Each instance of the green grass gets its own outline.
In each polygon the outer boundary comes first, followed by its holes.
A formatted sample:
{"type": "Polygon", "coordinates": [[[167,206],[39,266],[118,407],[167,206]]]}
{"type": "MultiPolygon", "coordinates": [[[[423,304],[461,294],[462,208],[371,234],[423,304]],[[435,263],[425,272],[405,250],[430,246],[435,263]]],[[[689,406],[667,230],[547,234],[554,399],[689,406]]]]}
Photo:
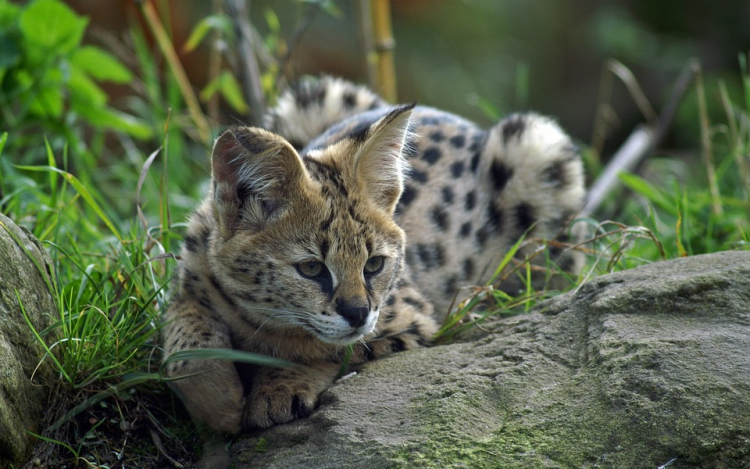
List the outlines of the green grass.
{"type": "MultiPolygon", "coordinates": [[[[99,122],[94,115],[33,113],[50,88],[15,89],[21,102],[0,102],[0,112],[12,118],[0,139],[0,211],[41,239],[51,255],[55,270],[48,286],[59,308],[52,327],[38,333],[60,380],[41,440],[59,443],[60,458],[87,458],[90,464],[105,464],[109,457],[86,444],[92,440],[107,441],[140,418],[158,427],[175,425],[176,407],[160,374],[159,317],[169,300],[169,283],[173,274],[185,215],[195,206],[208,177],[207,143],[195,137],[179,86],[169,72],[161,72],[141,30],[134,27],[130,34],[139,68],[131,79],[138,81],[143,94],[134,93],[127,99],[129,115],[116,112],[100,101],[99,122]],[[167,408],[157,416],[154,407],[167,408]]],[[[708,106],[726,118],[711,123],[708,111],[697,110],[692,114],[703,136],[703,158],[687,163],[665,158],[655,159],[647,176],[623,175],[622,183],[632,191],[616,221],[583,220],[590,226],[591,239],[579,246],[566,246],[584,251],[589,261],[580,277],[569,280],[570,289],[589,277],[660,260],[750,246],[750,200],[748,185],[750,142],[750,74],[744,61],[741,65],[742,94],[732,99],[724,86],[718,95],[705,96],[708,106]],[[671,172],[674,162],[687,171],[671,172]]],[[[463,332],[486,325],[489,319],[528,312],[536,303],[560,292],[533,290],[530,280],[534,265],[513,262],[512,257],[523,241],[519,241],[484,285],[473,288],[468,298],[457,304],[438,336],[441,341],[450,341],[463,332]],[[514,296],[496,288],[498,280],[515,276],[528,286],[522,294],[514,296]]],[[[43,64],[46,70],[58,70],[74,49],[65,49],[43,64]]],[[[53,83],[61,88],[53,99],[63,99],[74,84],[53,83]]],[[[69,18],[73,35],[82,27],[74,18],[69,18]]],[[[219,352],[219,358],[237,358],[229,352],[219,352]]],[[[223,93],[237,93],[231,82],[223,93]]],[[[87,103],[68,103],[71,110],[87,103]]],[[[525,68],[518,81],[525,82],[525,68]]],[[[79,94],[78,99],[96,99],[79,94]]],[[[11,72],[3,69],[0,79],[11,72]]]]}

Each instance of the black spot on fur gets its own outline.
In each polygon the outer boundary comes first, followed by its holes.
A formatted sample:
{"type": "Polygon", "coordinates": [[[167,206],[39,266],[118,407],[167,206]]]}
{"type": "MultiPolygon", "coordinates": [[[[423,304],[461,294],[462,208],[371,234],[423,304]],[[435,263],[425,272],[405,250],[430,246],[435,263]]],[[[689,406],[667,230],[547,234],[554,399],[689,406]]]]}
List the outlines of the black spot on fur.
{"type": "Polygon", "coordinates": [[[422,183],[426,183],[428,181],[428,177],[426,172],[415,169],[412,169],[411,174],[411,179],[418,182],[422,183]]]}
{"type": "Polygon", "coordinates": [[[503,190],[514,173],[513,169],[508,167],[500,161],[495,160],[492,164],[491,169],[491,175],[494,188],[498,192],[503,190]]]}
{"type": "Polygon", "coordinates": [[[472,173],[476,173],[479,164],[480,156],[480,152],[478,151],[473,154],[473,155],[470,162],[470,169],[472,173]]]}
{"type": "Polygon", "coordinates": [[[391,295],[391,297],[390,295],[386,301],[386,305],[389,306],[393,306],[395,303],[395,296],[391,295]]]}
{"type": "Polygon", "coordinates": [[[454,148],[458,149],[462,148],[465,144],[466,141],[464,136],[462,135],[456,135],[450,139],[450,143],[454,148]]]}
{"type": "Polygon", "coordinates": [[[199,244],[197,239],[194,236],[190,235],[186,235],[184,238],[184,244],[186,249],[191,252],[197,252],[199,244]]]}
{"type": "Polygon", "coordinates": [[[472,136],[472,142],[468,149],[471,152],[478,152],[482,146],[486,136],[484,133],[477,133],[472,136]]]}
{"type": "Polygon", "coordinates": [[[213,310],[213,306],[209,299],[205,297],[200,297],[199,302],[200,305],[208,309],[213,310]]]}
{"type": "Polygon", "coordinates": [[[522,202],[517,205],[514,209],[515,218],[516,218],[519,229],[524,232],[528,230],[536,221],[533,208],[529,203],[522,202]]]}
{"type": "Polygon", "coordinates": [[[418,193],[416,189],[411,186],[407,184],[405,186],[398,204],[405,207],[410,205],[413,200],[417,197],[418,193]]]}
{"type": "Polygon", "coordinates": [[[311,158],[304,158],[303,161],[312,177],[323,183],[328,182],[343,196],[348,198],[348,191],[344,184],[341,173],[337,168],[311,158]]]}
{"type": "Polygon", "coordinates": [[[459,232],[460,236],[464,238],[468,237],[471,233],[472,229],[472,223],[471,221],[467,221],[461,225],[459,232]]]}
{"type": "Polygon", "coordinates": [[[427,269],[440,267],[444,265],[445,261],[444,249],[438,242],[430,245],[420,244],[416,246],[418,256],[421,262],[424,266],[427,269]]]}
{"type": "Polygon", "coordinates": [[[501,226],[503,217],[503,212],[501,208],[497,207],[494,201],[490,203],[487,209],[487,225],[495,230],[501,226]]]}
{"type": "Polygon", "coordinates": [[[566,166],[569,162],[569,160],[559,160],[551,163],[542,170],[541,175],[541,179],[543,183],[549,184],[555,187],[564,187],[568,185],[567,173],[565,169],[566,166]]]}
{"type": "Polygon", "coordinates": [[[474,261],[470,258],[468,258],[463,261],[462,269],[464,274],[464,278],[467,280],[471,280],[475,272],[475,266],[474,261]]]}
{"type": "Polygon", "coordinates": [[[464,171],[465,167],[465,163],[462,161],[458,161],[451,164],[450,169],[452,176],[457,179],[461,177],[464,171]]]}
{"type": "Polygon", "coordinates": [[[431,246],[430,250],[432,254],[433,267],[441,267],[445,265],[445,252],[442,245],[438,243],[436,243],[431,246]]]}
{"type": "Polygon", "coordinates": [[[430,139],[434,142],[437,143],[442,142],[445,138],[444,134],[440,131],[435,131],[430,135],[430,139]]]}
{"type": "Polygon", "coordinates": [[[442,153],[439,149],[435,147],[431,147],[426,150],[422,156],[422,159],[429,163],[431,165],[438,161],[442,157],[442,153]]]}
{"type": "Polygon", "coordinates": [[[454,193],[450,186],[444,186],[441,191],[442,193],[443,200],[445,204],[452,204],[454,200],[454,193]]]}
{"type": "Polygon", "coordinates": [[[432,220],[438,228],[442,231],[447,231],[449,224],[449,220],[447,212],[443,208],[439,206],[434,206],[430,212],[432,220]]]}
{"type": "Polygon", "coordinates": [[[347,109],[351,109],[355,107],[356,103],[356,95],[353,91],[349,90],[343,93],[343,100],[345,108],[347,109]]]}
{"type": "Polygon", "coordinates": [[[425,306],[423,302],[417,299],[410,297],[404,297],[403,300],[406,303],[412,306],[421,311],[423,310],[425,306]]]}
{"type": "Polygon", "coordinates": [[[396,319],[397,315],[398,314],[394,311],[392,310],[387,312],[384,319],[385,323],[389,323],[396,319]]]}
{"type": "Polygon", "coordinates": [[[446,298],[453,298],[458,290],[458,280],[457,276],[453,275],[446,280],[444,294],[446,298]]]}
{"type": "Polygon", "coordinates": [[[523,115],[516,115],[510,117],[503,123],[502,134],[502,138],[503,144],[507,144],[510,139],[515,136],[519,138],[525,130],[526,126],[526,121],[523,115]]]}
{"type": "Polygon", "coordinates": [[[307,108],[314,103],[320,105],[324,101],[327,91],[327,87],[318,82],[314,83],[305,82],[307,83],[302,83],[293,91],[294,93],[295,100],[301,108],[307,108]]]}
{"type": "Polygon", "coordinates": [[[478,243],[480,247],[484,247],[485,244],[488,238],[490,233],[490,228],[486,225],[479,229],[478,229],[475,235],[478,243]]]}
{"type": "Polygon", "coordinates": [[[255,303],[256,301],[257,303],[257,298],[253,295],[250,293],[245,291],[245,292],[240,293],[238,296],[243,299],[247,301],[255,303]]]}
{"type": "Polygon", "coordinates": [[[232,307],[237,307],[233,299],[227,295],[227,294],[220,283],[218,281],[213,275],[209,276],[209,280],[212,285],[216,291],[220,294],[222,298],[228,305],[232,307]]]}
{"type": "Polygon", "coordinates": [[[476,205],[476,191],[472,190],[473,191],[468,192],[465,197],[465,208],[468,212],[469,211],[473,210],[476,205]]]}
{"type": "Polygon", "coordinates": [[[392,352],[401,352],[407,349],[407,348],[406,344],[402,338],[398,337],[393,337],[391,340],[391,348],[392,352]]]}

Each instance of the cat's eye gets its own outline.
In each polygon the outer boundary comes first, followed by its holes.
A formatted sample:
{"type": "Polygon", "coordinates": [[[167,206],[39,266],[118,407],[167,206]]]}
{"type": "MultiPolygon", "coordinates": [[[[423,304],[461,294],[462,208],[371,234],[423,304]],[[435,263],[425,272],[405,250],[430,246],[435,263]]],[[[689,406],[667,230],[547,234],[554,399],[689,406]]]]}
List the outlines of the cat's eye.
{"type": "Polygon", "coordinates": [[[384,265],[384,256],[375,256],[368,259],[364,267],[364,275],[373,275],[379,273],[382,269],[384,265]]]}
{"type": "Polygon", "coordinates": [[[322,277],[325,273],[326,269],[323,263],[318,261],[306,261],[308,262],[303,262],[296,265],[297,271],[304,277],[312,279],[322,277]]]}

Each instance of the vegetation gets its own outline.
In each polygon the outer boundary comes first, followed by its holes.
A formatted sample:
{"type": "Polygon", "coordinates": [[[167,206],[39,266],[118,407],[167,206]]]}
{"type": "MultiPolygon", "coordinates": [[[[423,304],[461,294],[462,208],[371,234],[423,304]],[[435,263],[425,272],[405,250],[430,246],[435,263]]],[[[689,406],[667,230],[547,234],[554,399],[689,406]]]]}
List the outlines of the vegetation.
{"type": "MultiPolygon", "coordinates": [[[[49,346],[47,360],[53,361],[61,382],[39,438],[59,445],[45,446],[36,457],[80,461],[93,467],[124,463],[144,449],[127,445],[128,438],[153,444],[165,458],[189,461],[191,450],[181,445],[195,438],[160,376],[159,315],[166,305],[184,218],[199,198],[207,178],[208,125],[216,127],[219,95],[233,112],[250,113],[248,84],[234,79],[246,56],[216,61],[209,82],[199,94],[209,112],[203,112],[178,62],[168,59],[180,45],[172,44],[154,12],[142,10],[146,30],[135,24],[130,29],[128,56],[117,57],[101,48],[81,43],[89,21],[58,0],[34,0],[23,6],[0,0],[0,211],[29,230],[46,245],[56,269],[49,288],[57,303],[54,326],[38,333],[49,346]],[[126,95],[118,109],[111,107],[104,83],[117,84],[126,95]],[[146,36],[155,33],[158,48],[151,48],[146,36]],[[156,65],[165,56],[168,67],[156,65]]],[[[741,93],[731,93],[725,82],[696,83],[687,99],[702,138],[700,160],[680,161],[669,157],[653,158],[640,174],[623,174],[622,181],[630,195],[612,198],[594,217],[581,220],[590,227],[591,239],[579,245],[561,247],[585,251],[590,261],[580,278],[570,281],[570,289],[589,276],[630,268],[645,262],[731,249],[747,249],[750,244],[750,70],[744,57],[741,61],[741,93]]],[[[528,290],[515,297],[492,286],[511,275],[529,278],[534,266],[512,261],[513,250],[485,285],[474,288],[470,297],[456,306],[439,338],[445,340],[496,315],[519,314],[555,292],[528,290]]],[[[259,76],[263,100],[272,100],[283,80],[282,68],[288,54],[273,11],[266,11],[269,33],[263,39],[268,60],[259,76]]],[[[189,52],[213,33],[231,42],[238,40],[227,15],[215,14],[198,23],[186,46],[189,52]]],[[[334,2],[309,2],[335,15],[334,2]]],[[[524,74],[518,89],[529,89],[524,74]]],[[[590,159],[592,171],[602,166],[590,159]]]]}

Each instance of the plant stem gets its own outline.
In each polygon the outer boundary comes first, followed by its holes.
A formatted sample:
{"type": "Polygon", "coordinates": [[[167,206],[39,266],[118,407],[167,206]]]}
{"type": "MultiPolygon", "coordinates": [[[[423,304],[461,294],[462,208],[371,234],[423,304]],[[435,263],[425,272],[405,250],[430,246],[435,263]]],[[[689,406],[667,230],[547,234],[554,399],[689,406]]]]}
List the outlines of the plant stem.
{"type": "Polygon", "coordinates": [[[719,215],[723,214],[723,209],[721,204],[720,195],[718,188],[715,171],[712,161],[712,150],[710,122],[708,116],[705,94],[705,90],[703,82],[702,74],[699,69],[696,75],[696,85],[698,97],[700,120],[702,153],[706,170],[712,202],[712,210],[714,214],[719,215]]]}
{"type": "Polygon", "coordinates": [[[228,0],[226,6],[232,20],[237,40],[237,50],[240,61],[240,76],[245,95],[251,107],[251,117],[254,124],[258,125],[262,123],[266,105],[260,75],[260,70],[253,46],[253,36],[248,17],[248,6],[249,0],[228,0]]]}
{"type": "Polygon", "coordinates": [[[141,10],[155,37],[158,45],[166,59],[182,93],[191,116],[197,128],[200,137],[203,143],[208,143],[211,135],[209,125],[200,107],[199,102],[193,90],[189,80],[170,39],[160,20],[156,11],[151,1],[144,1],[139,3],[141,10]]]}
{"type": "Polygon", "coordinates": [[[371,0],[372,14],[372,19],[375,41],[375,51],[377,55],[378,85],[378,92],[386,100],[392,102],[397,102],[396,81],[394,58],[395,41],[392,35],[390,7],[390,0],[371,0]]]}

